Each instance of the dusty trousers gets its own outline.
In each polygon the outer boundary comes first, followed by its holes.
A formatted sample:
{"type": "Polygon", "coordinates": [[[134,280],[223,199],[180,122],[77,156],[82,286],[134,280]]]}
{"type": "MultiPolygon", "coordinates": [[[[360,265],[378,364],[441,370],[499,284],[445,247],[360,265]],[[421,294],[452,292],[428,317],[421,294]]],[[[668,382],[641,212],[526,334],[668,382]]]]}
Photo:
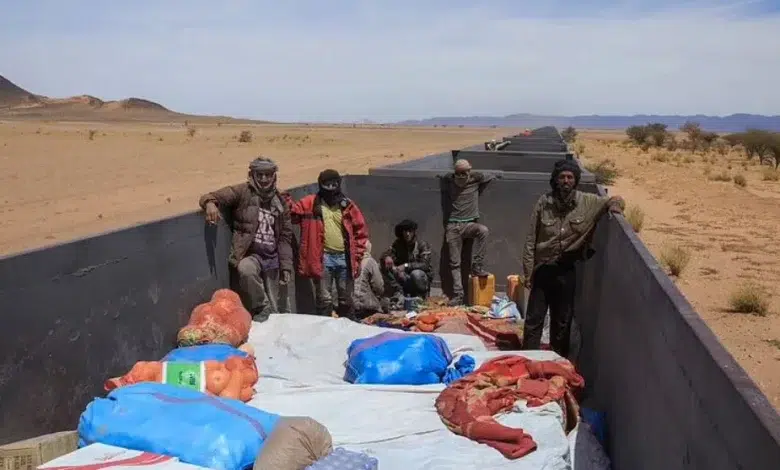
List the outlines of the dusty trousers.
{"type": "Polygon", "coordinates": [[[353,318],[353,307],[352,296],[354,288],[354,280],[345,254],[325,253],[323,257],[323,277],[314,281],[317,315],[329,316],[334,309],[339,316],[353,318]],[[332,294],[333,283],[336,287],[338,305],[334,305],[332,294]]]}
{"type": "Polygon", "coordinates": [[[255,321],[266,321],[271,313],[284,313],[279,309],[288,310],[287,293],[286,287],[281,293],[278,269],[263,271],[259,262],[254,256],[247,256],[240,261],[237,268],[240,293],[247,307],[255,321]],[[282,292],[283,297],[279,297],[282,292]]]}
{"type": "Polygon", "coordinates": [[[522,349],[527,350],[535,350],[540,349],[545,317],[549,307],[550,315],[550,338],[551,348],[565,359],[569,355],[571,328],[574,310],[574,306],[576,282],[576,271],[574,263],[542,265],[533,275],[528,302],[524,329],[522,349]]]}
{"type": "Polygon", "coordinates": [[[453,280],[453,293],[458,297],[463,297],[463,281],[461,275],[461,256],[464,239],[473,239],[472,254],[472,271],[475,268],[483,268],[486,251],[486,243],[489,232],[488,228],[481,224],[474,222],[448,222],[445,229],[445,238],[449,253],[449,267],[451,271],[453,280]]]}

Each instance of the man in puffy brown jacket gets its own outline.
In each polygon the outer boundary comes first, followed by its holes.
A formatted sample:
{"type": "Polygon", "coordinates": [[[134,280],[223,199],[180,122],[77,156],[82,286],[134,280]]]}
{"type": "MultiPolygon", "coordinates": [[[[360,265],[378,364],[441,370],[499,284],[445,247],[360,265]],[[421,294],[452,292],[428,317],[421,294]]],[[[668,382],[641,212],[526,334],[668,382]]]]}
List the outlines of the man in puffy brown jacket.
{"type": "Polygon", "coordinates": [[[278,167],[270,158],[258,157],[250,163],[247,182],[222,188],[201,196],[199,204],[206,212],[206,220],[214,225],[220,219],[220,211],[229,216],[233,235],[228,263],[238,271],[240,289],[244,302],[256,321],[265,321],[271,313],[289,311],[286,287],[291,278],[293,270],[292,253],[292,226],[289,208],[281,199],[276,187],[278,167]]]}

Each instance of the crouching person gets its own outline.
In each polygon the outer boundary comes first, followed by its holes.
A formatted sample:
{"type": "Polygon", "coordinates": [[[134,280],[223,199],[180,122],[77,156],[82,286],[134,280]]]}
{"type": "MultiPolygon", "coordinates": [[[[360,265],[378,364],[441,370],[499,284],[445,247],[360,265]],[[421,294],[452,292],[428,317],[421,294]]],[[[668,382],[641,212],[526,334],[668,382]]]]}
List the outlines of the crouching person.
{"type": "Polygon", "coordinates": [[[353,318],[352,299],[354,280],[358,277],[368,238],[368,231],[363,214],[355,202],[347,198],[341,190],[341,178],[337,170],[327,169],[320,173],[318,179],[319,191],[294,202],[288,192],[283,195],[290,209],[292,222],[301,226],[298,274],[304,278],[313,279],[315,286],[317,315],[330,315],[334,308],[331,290],[335,282],[338,298],[337,315],[353,318]]]}
{"type": "Polygon", "coordinates": [[[579,166],[573,160],[561,160],[556,162],[550,178],[551,191],[541,196],[533,211],[524,248],[523,271],[526,286],[530,291],[524,330],[523,349],[531,350],[540,348],[543,327],[548,308],[550,312],[550,340],[552,349],[562,357],[567,357],[569,353],[570,335],[576,284],[576,264],[587,257],[588,242],[600,217],[608,211],[618,213],[622,212],[624,204],[622,198],[601,196],[576,190],[582,173],[579,166]]]}
{"type": "Polygon", "coordinates": [[[387,287],[386,291],[391,298],[388,303],[395,303],[402,302],[402,297],[419,297],[424,298],[428,296],[433,278],[433,272],[431,259],[432,253],[431,245],[417,237],[417,223],[411,220],[406,219],[396,225],[394,231],[396,238],[392,244],[381,256],[385,281],[387,287]]]}
{"type": "Polygon", "coordinates": [[[366,241],[366,249],[361,264],[359,275],[355,283],[353,298],[353,304],[355,317],[360,320],[375,313],[382,312],[381,300],[385,287],[383,277],[378,263],[371,255],[372,246],[370,241],[366,241]]]}
{"type": "Polygon", "coordinates": [[[230,214],[232,235],[232,243],[228,260],[231,267],[237,269],[240,293],[246,306],[256,321],[264,321],[272,313],[287,309],[286,288],[280,296],[281,287],[289,282],[293,270],[292,255],[292,228],[290,212],[278,193],[276,185],[278,167],[271,159],[260,157],[250,162],[247,182],[232,186],[228,186],[201,196],[199,204],[204,209],[208,223],[216,224],[220,217],[220,210],[230,214]]]}

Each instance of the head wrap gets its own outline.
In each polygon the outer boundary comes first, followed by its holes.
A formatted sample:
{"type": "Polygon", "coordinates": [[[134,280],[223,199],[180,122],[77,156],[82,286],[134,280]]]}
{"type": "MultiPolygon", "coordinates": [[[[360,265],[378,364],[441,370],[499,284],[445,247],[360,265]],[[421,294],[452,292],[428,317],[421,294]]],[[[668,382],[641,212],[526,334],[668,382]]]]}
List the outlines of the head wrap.
{"type": "Polygon", "coordinates": [[[276,172],[278,171],[278,167],[275,162],[271,159],[263,156],[259,156],[250,162],[248,178],[250,184],[260,196],[262,200],[267,201],[276,193],[276,172]],[[270,186],[263,188],[259,183],[255,174],[255,172],[265,172],[270,171],[274,173],[273,180],[270,186]]]}
{"type": "Polygon", "coordinates": [[[575,183],[575,187],[578,185],[581,177],[581,168],[574,160],[562,159],[555,162],[554,167],[551,173],[550,183],[551,189],[556,190],[556,181],[561,172],[568,171],[574,175],[575,183]]]}
{"type": "Polygon", "coordinates": [[[278,167],[275,162],[271,159],[263,156],[259,156],[252,161],[249,165],[250,171],[278,171],[278,167]]]}
{"type": "Polygon", "coordinates": [[[417,223],[409,219],[405,219],[398,223],[395,227],[394,231],[396,238],[402,238],[403,232],[409,230],[416,231],[418,227],[417,223]]]}
{"type": "Polygon", "coordinates": [[[322,185],[324,182],[336,180],[340,185],[341,177],[337,170],[331,169],[326,169],[321,172],[318,177],[318,184],[322,185]]]}
{"type": "Polygon", "coordinates": [[[457,171],[466,171],[472,169],[471,165],[469,161],[465,159],[459,159],[455,162],[454,169],[457,171]]]}
{"type": "Polygon", "coordinates": [[[332,206],[341,205],[346,199],[341,190],[341,177],[337,170],[331,169],[326,169],[319,174],[318,179],[319,190],[318,195],[327,205],[332,206]],[[325,188],[324,184],[330,182],[335,182],[337,186],[333,189],[325,188]]]}

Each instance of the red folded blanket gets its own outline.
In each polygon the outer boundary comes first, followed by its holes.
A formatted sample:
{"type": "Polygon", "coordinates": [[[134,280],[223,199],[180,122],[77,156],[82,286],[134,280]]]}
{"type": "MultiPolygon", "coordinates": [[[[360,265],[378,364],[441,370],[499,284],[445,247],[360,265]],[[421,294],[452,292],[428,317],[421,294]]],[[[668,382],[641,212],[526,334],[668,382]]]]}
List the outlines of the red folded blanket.
{"type": "Polygon", "coordinates": [[[536,444],[532,437],[522,430],[501,425],[494,419],[494,415],[510,410],[518,399],[526,399],[528,406],[539,406],[554,401],[559,401],[566,413],[565,395],[570,388],[581,388],[584,384],[583,378],[575,372],[573,365],[568,360],[550,361],[535,361],[519,356],[502,356],[487,362],[474,372],[453,383],[439,395],[436,401],[436,408],[444,424],[455,433],[495,448],[510,460],[525,456],[536,449],[536,444]]]}

